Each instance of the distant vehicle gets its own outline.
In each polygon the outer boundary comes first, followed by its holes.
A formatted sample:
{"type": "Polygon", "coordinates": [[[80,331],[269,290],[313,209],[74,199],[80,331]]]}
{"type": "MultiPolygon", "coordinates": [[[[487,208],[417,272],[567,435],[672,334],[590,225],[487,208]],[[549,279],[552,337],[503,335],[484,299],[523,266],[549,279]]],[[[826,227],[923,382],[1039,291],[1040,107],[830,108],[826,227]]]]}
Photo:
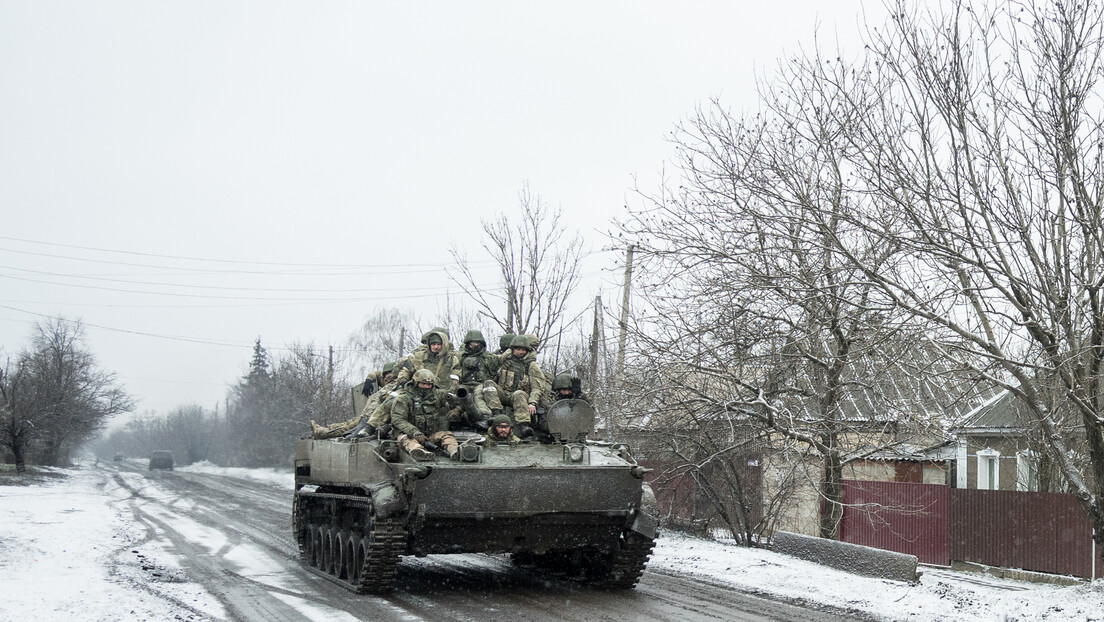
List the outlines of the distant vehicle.
{"type": "Polygon", "coordinates": [[[162,469],[173,470],[174,464],[173,455],[171,451],[163,450],[156,450],[151,453],[149,460],[149,470],[162,469]]]}
{"type": "Polygon", "coordinates": [[[126,460],[126,455],[121,452],[115,452],[113,460],[116,462],[121,462],[126,460]]]}

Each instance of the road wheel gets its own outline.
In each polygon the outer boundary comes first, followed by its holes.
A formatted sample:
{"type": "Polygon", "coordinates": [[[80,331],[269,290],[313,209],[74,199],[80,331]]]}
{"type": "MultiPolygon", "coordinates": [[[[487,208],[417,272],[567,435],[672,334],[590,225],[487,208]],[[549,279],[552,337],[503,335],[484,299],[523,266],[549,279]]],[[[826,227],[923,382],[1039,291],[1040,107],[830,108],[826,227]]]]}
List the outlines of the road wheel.
{"type": "Polygon", "coordinates": [[[333,530],[328,527],[322,527],[322,562],[319,568],[324,572],[332,574],[334,566],[334,543],[333,530]]]}
{"type": "Polygon", "coordinates": [[[349,582],[355,584],[360,584],[360,572],[364,565],[364,547],[368,546],[360,536],[354,534],[349,537],[349,548],[350,552],[349,561],[349,582]]]}
{"type": "Polygon", "coordinates": [[[303,560],[308,564],[312,566],[317,566],[318,543],[318,527],[312,524],[306,525],[306,531],[303,542],[303,560]]]}
{"type": "Polygon", "coordinates": [[[340,579],[348,579],[348,568],[350,564],[350,559],[348,543],[348,535],[342,530],[338,530],[334,536],[334,567],[333,574],[340,579]]]}

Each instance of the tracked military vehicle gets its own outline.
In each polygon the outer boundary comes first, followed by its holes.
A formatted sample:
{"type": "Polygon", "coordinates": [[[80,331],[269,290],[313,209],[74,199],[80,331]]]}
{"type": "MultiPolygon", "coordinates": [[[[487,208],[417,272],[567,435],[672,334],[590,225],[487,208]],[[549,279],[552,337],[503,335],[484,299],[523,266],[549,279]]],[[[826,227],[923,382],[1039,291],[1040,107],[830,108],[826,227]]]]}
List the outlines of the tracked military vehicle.
{"type": "Polygon", "coordinates": [[[355,436],[323,440],[304,438],[295,443],[295,490],[292,527],[302,562],[317,573],[359,593],[387,593],[400,578],[397,567],[401,556],[458,553],[510,553],[516,564],[565,575],[601,588],[630,589],[636,585],[652,551],[657,531],[655,497],[643,478],[646,469],[636,464],[627,445],[590,440],[596,412],[583,400],[559,400],[537,421],[537,437],[531,442],[489,444],[477,431],[454,430],[460,448],[455,460],[436,452],[429,461],[416,461],[393,440],[355,436]]]}

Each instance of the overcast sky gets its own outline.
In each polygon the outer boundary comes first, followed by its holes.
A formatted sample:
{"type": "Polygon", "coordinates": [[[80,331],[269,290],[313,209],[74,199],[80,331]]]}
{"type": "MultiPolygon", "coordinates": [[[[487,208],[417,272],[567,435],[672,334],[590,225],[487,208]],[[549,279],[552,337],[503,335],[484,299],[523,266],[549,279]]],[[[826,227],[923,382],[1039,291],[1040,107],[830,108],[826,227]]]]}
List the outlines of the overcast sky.
{"type": "MultiPolygon", "coordinates": [[[[243,372],[256,337],[274,350],[290,342],[340,345],[377,305],[411,309],[431,322],[454,287],[444,273],[452,244],[480,261],[480,220],[515,210],[524,183],[555,207],[582,233],[589,251],[578,306],[600,294],[616,299],[618,254],[604,250],[609,222],[633,202],[631,187],[653,188],[672,149],[666,138],[677,122],[714,97],[736,111],[756,109],[755,77],[772,73],[779,58],[819,39],[857,50],[863,4],[856,1],[694,2],[124,2],[0,0],[0,354],[11,356],[26,344],[34,322],[56,315],[85,321],[89,346],[140,401],[139,410],[166,411],[185,402],[213,407],[243,372]]],[[[878,3],[866,7],[870,21],[885,13],[878,3]]]]}

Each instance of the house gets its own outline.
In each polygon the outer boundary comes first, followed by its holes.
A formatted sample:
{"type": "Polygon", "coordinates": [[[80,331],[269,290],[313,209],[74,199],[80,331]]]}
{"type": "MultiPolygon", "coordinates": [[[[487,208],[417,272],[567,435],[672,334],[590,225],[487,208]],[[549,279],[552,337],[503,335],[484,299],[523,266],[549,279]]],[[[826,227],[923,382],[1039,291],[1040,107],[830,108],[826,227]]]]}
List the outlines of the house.
{"type": "Polygon", "coordinates": [[[963,422],[950,430],[956,439],[952,486],[956,488],[1031,491],[1039,491],[1039,457],[1030,444],[1030,421],[1023,406],[1009,390],[1003,390],[965,416],[963,422]]]}

